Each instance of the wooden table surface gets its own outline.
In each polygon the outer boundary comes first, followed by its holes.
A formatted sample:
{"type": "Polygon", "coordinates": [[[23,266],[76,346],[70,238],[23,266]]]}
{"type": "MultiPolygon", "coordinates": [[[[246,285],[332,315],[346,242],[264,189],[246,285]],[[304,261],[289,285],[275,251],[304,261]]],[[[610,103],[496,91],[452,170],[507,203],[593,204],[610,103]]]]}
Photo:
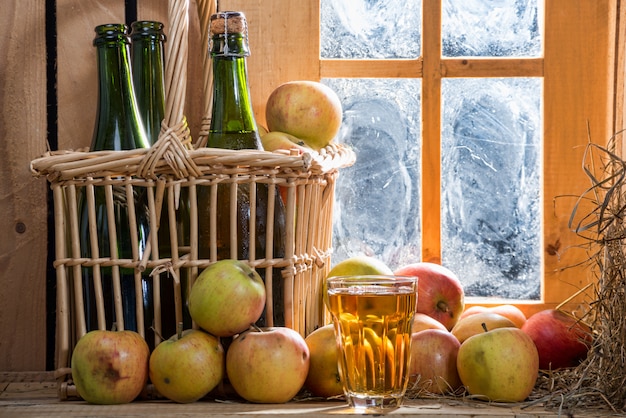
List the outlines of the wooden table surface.
{"type": "MultiPolygon", "coordinates": [[[[266,417],[270,416],[291,417],[330,415],[362,415],[348,408],[342,400],[312,400],[294,401],[284,404],[257,404],[229,401],[203,400],[189,404],[178,404],[163,400],[142,400],[123,405],[93,405],[77,400],[60,401],[57,395],[57,385],[51,373],[20,374],[0,373],[0,417],[124,417],[147,416],[151,418],[162,417],[266,417]]],[[[385,411],[384,415],[390,415],[402,417],[447,417],[451,416],[470,417],[555,417],[570,416],[583,417],[626,416],[614,414],[609,410],[595,411],[561,411],[527,403],[517,404],[490,404],[474,400],[433,398],[434,399],[409,399],[402,407],[385,411]]]]}

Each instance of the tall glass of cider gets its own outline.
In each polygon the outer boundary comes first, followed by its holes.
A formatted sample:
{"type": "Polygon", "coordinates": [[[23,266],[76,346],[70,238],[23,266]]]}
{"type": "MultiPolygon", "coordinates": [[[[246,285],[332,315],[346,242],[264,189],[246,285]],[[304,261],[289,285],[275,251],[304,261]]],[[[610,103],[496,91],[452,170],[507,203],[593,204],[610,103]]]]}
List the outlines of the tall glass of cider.
{"type": "Polygon", "coordinates": [[[380,275],[329,277],[327,281],[327,306],[332,316],[338,345],[340,349],[339,362],[339,370],[345,395],[350,406],[359,409],[377,409],[401,406],[407,387],[411,348],[411,329],[417,301],[417,277],[380,275]]]}

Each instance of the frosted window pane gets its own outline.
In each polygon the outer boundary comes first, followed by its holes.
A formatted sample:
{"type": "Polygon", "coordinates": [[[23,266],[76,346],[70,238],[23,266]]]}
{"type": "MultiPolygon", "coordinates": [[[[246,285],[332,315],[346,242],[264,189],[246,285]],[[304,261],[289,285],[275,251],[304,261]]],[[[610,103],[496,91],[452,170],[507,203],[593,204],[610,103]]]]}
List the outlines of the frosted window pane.
{"type": "Polygon", "coordinates": [[[344,111],[342,129],[336,141],[349,145],[355,151],[357,158],[355,165],[341,170],[337,180],[333,219],[333,263],[361,254],[374,256],[384,261],[392,268],[421,259],[420,216],[420,117],[420,91],[421,81],[417,79],[324,79],[323,82],[335,90],[341,99],[344,111]]]}
{"type": "Polygon", "coordinates": [[[443,79],[442,88],[443,111],[442,124],[442,199],[441,203],[442,225],[442,264],[458,273],[468,296],[489,296],[517,299],[539,299],[541,276],[541,198],[540,194],[541,174],[541,79],[443,79]]]}
{"type": "Polygon", "coordinates": [[[374,59],[391,58],[416,58],[420,56],[421,34],[421,16],[422,0],[321,0],[321,12],[320,45],[322,58],[374,59]]]}
{"type": "Polygon", "coordinates": [[[538,57],[542,55],[541,34],[543,7],[543,0],[442,0],[442,42],[443,56],[452,57],[462,56],[499,57],[538,57]]]}

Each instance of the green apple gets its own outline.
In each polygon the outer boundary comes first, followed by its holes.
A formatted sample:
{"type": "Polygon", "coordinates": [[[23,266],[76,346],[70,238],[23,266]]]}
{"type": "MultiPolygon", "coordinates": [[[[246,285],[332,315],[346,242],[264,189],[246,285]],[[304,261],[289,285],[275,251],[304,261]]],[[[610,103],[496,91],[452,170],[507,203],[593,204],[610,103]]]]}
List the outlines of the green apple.
{"type": "Polygon", "coordinates": [[[272,131],[261,136],[261,139],[264,150],[272,152],[278,150],[288,150],[286,151],[296,150],[300,155],[304,153],[313,151],[312,149],[306,146],[305,142],[294,136],[283,132],[276,131],[272,131]]]}
{"type": "Polygon", "coordinates": [[[260,318],[265,307],[266,299],[266,294],[264,282],[256,271],[242,261],[230,259],[225,259],[216,262],[204,269],[197,278],[193,285],[189,295],[188,305],[191,318],[203,329],[215,336],[222,337],[230,337],[246,330],[260,318]]]}
{"type": "Polygon", "coordinates": [[[237,394],[248,401],[256,403],[284,403],[292,399],[302,388],[308,373],[310,361],[310,352],[304,339],[298,332],[286,327],[268,327],[257,329],[251,329],[235,337],[227,350],[226,359],[226,372],[230,382],[237,394]]]}
{"type": "Polygon", "coordinates": [[[327,277],[353,275],[390,275],[394,273],[385,263],[378,259],[370,256],[358,255],[360,256],[354,256],[337,263],[328,273],[327,277]]]}
{"type": "Polygon", "coordinates": [[[331,268],[323,282],[323,297],[325,306],[328,306],[327,301],[327,288],[326,279],[330,277],[337,276],[362,275],[392,275],[393,271],[382,261],[374,257],[362,255],[357,255],[341,261],[331,268]]]}
{"type": "Polygon", "coordinates": [[[72,377],[78,393],[85,401],[95,404],[121,404],[133,401],[142,391],[147,383],[148,375],[148,362],[150,353],[146,341],[137,333],[133,331],[117,331],[95,330],[89,332],[80,338],[73,350],[71,360],[71,367],[72,377]]]}
{"type": "Polygon", "coordinates": [[[269,131],[276,131],[288,133],[302,140],[311,148],[318,150],[328,145],[338,133],[342,122],[342,107],[339,97],[331,88],[321,83],[313,81],[291,81],[279,86],[269,95],[266,106],[266,119],[269,131]]]}
{"type": "Polygon", "coordinates": [[[537,349],[532,339],[518,327],[509,327],[490,330],[470,337],[461,344],[457,357],[457,368],[461,381],[466,387],[470,394],[483,397],[490,401],[499,402],[521,402],[529,396],[535,386],[538,375],[539,365],[539,358],[537,349]]]}
{"type": "Polygon", "coordinates": [[[173,401],[180,403],[187,403],[197,401],[206,395],[220,383],[224,376],[224,349],[217,338],[201,330],[195,330],[189,329],[178,333],[167,340],[161,342],[152,352],[149,362],[149,374],[151,382],[160,394],[173,401]]]}

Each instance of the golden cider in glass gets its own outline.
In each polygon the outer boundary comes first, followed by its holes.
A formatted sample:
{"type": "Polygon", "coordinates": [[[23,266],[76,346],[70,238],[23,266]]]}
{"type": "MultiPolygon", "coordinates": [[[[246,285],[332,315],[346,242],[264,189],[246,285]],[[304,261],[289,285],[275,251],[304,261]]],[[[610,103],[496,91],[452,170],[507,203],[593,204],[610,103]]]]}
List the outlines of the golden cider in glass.
{"type": "Polygon", "coordinates": [[[350,405],[354,407],[372,407],[399,406],[406,391],[408,380],[408,368],[410,357],[411,328],[417,300],[416,278],[389,276],[347,276],[328,278],[328,308],[332,315],[341,352],[339,365],[344,391],[350,405]]]}

